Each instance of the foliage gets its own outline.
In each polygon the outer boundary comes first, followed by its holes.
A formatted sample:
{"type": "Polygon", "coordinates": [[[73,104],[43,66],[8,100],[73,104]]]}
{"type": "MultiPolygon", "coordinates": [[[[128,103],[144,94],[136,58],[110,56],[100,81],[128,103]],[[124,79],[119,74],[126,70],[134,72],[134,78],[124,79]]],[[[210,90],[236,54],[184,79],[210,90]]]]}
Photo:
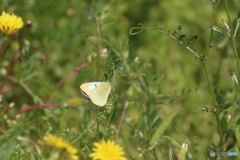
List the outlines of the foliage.
{"type": "Polygon", "coordinates": [[[120,145],[124,152],[127,159],[207,159],[221,159],[217,156],[210,158],[210,152],[239,152],[240,135],[239,131],[240,117],[239,96],[240,90],[238,80],[240,76],[239,51],[239,45],[240,4],[237,0],[185,1],[164,0],[160,1],[155,0],[147,1],[142,0],[124,1],[117,0],[81,1],[76,0],[66,1],[41,1],[25,0],[19,1],[3,0],[1,9],[7,13],[13,13],[22,18],[25,23],[24,27],[14,34],[10,35],[0,34],[0,105],[1,109],[0,144],[0,159],[59,159],[58,154],[49,153],[39,142],[45,136],[50,134],[60,138],[66,146],[72,146],[77,149],[79,159],[90,159],[89,155],[93,153],[94,143],[111,140],[120,145]],[[98,107],[81,94],[79,86],[83,83],[96,81],[110,81],[113,88],[105,107],[98,107]]]}

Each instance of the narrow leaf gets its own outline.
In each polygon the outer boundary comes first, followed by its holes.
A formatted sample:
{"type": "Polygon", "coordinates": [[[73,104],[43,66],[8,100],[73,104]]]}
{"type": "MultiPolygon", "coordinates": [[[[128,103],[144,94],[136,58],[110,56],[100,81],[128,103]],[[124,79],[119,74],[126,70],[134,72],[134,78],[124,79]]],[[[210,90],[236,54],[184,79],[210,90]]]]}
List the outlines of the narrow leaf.
{"type": "Polygon", "coordinates": [[[222,29],[216,26],[211,26],[210,28],[216,32],[217,33],[221,35],[226,35],[226,31],[225,31],[222,29]]]}
{"type": "Polygon", "coordinates": [[[36,160],[33,154],[31,152],[31,155],[30,160],[36,160]]]}
{"type": "Polygon", "coordinates": [[[225,137],[224,138],[224,142],[222,143],[226,143],[229,139],[231,139],[235,131],[236,130],[229,129],[226,133],[225,137]]]}
{"type": "Polygon", "coordinates": [[[235,136],[237,140],[239,146],[240,142],[240,133],[239,129],[236,129],[235,132],[235,136]]]}
{"type": "Polygon", "coordinates": [[[237,25],[238,27],[239,21],[238,17],[236,17],[233,21],[232,25],[233,23],[233,29],[236,30],[237,25]]]}
{"type": "Polygon", "coordinates": [[[195,36],[192,37],[188,45],[189,47],[193,45],[197,39],[198,38],[196,34],[195,36]]]}
{"type": "Polygon", "coordinates": [[[176,28],[176,31],[175,29],[172,35],[174,36],[177,32],[179,32],[181,30],[181,26],[180,25],[176,28]]]}
{"type": "Polygon", "coordinates": [[[234,103],[230,105],[238,108],[240,108],[237,104],[234,103]]]}
{"type": "Polygon", "coordinates": [[[173,146],[173,147],[180,148],[178,149],[182,148],[181,144],[177,142],[177,141],[172,138],[168,136],[162,136],[162,138],[165,138],[169,140],[173,146]]]}
{"type": "Polygon", "coordinates": [[[158,127],[161,123],[162,122],[162,118],[158,118],[155,123],[154,123],[152,128],[154,129],[158,127]]]}
{"type": "Polygon", "coordinates": [[[185,88],[182,88],[182,94],[186,93],[185,92],[185,88]]]}
{"type": "Polygon", "coordinates": [[[189,93],[193,90],[191,88],[187,90],[187,93],[189,93]]]}
{"type": "Polygon", "coordinates": [[[31,80],[35,75],[36,77],[36,73],[34,72],[32,73],[30,73],[24,77],[22,79],[23,82],[28,82],[26,81],[31,80]]]}
{"type": "Polygon", "coordinates": [[[233,148],[234,146],[234,144],[229,144],[226,149],[225,152],[226,152],[233,148]]]}
{"type": "Polygon", "coordinates": [[[187,36],[185,35],[181,35],[179,38],[180,42],[181,41],[187,36]]]}
{"type": "Polygon", "coordinates": [[[221,122],[221,126],[224,133],[227,132],[228,127],[228,123],[225,117],[223,117],[221,122]]]}
{"type": "Polygon", "coordinates": [[[168,117],[164,120],[163,121],[159,127],[157,128],[152,137],[149,144],[152,145],[156,142],[158,141],[158,140],[162,135],[171,122],[173,118],[177,115],[178,111],[179,108],[178,108],[174,110],[168,115],[168,117]]]}
{"type": "Polygon", "coordinates": [[[155,109],[151,114],[150,117],[150,121],[153,121],[156,117],[159,111],[159,109],[155,109]]]}

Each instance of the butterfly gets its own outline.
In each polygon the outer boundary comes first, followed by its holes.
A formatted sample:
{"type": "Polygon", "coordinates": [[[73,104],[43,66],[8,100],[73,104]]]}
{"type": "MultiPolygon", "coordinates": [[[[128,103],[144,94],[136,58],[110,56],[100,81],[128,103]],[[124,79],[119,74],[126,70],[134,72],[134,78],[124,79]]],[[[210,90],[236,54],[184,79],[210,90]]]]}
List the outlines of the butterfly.
{"type": "Polygon", "coordinates": [[[107,102],[108,98],[112,88],[110,83],[108,82],[87,82],[89,83],[84,83],[80,85],[80,88],[83,94],[91,100],[92,102],[93,103],[98,106],[104,106],[107,102]]]}

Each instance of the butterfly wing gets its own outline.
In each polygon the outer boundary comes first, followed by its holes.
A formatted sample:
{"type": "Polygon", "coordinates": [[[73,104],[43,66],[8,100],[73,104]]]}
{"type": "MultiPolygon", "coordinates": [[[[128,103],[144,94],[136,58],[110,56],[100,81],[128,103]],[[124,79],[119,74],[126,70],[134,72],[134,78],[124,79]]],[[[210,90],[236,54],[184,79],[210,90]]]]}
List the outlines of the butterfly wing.
{"type": "Polygon", "coordinates": [[[102,84],[98,85],[93,89],[92,90],[89,96],[89,97],[94,104],[100,106],[104,106],[107,102],[109,95],[111,91],[111,85],[108,83],[104,83],[106,84],[102,84]]]}
{"type": "Polygon", "coordinates": [[[80,86],[80,88],[83,94],[90,99],[96,105],[100,106],[104,106],[107,102],[108,97],[111,91],[111,84],[108,82],[88,82],[90,83],[85,83],[80,86]]]}

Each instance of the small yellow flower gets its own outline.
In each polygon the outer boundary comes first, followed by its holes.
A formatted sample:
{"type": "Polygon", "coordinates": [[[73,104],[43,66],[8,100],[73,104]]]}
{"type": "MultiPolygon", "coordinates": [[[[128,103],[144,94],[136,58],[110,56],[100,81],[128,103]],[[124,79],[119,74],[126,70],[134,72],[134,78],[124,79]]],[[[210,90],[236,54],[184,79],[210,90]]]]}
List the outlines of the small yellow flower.
{"type": "Polygon", "coordinates": [[[93,149],[94,153],[91,153],[89,156],[93,158],[93,160],[127,160],[124,156],[123,158],[124,153],[122,149],[123,148],[116,144],[115,145],[113,141],[109,140],[107,142],[103,141],[99,142],[101,143],[96,143],[95,141],[94,146],[97,147],[93,149]]]}
{"type": "Polygon", "coordinates": [[[23,27],[24,24],[21,17],[18,17],[12,13],[11,15],[7,13],[6,14],[3,10],[1,17],[0,15],[0,30],[5,34],[10,35],[16,33],[19,29],[23,27]]]}
{"type": "Polygon", "coordinates": [[[48,135],[43,137],[43,141],[42,139],[39,143],[44,146],[48,148],[46,149],[49,151],[57,150],[60,156],[58,157],[61,157],[67,160],[79,160],[79,159],[78,155],[76,155],[78,151],[77,150],[77,149],[72,146],[65,141],[60,137],[58,137],[50,134],[48,135]]]}

